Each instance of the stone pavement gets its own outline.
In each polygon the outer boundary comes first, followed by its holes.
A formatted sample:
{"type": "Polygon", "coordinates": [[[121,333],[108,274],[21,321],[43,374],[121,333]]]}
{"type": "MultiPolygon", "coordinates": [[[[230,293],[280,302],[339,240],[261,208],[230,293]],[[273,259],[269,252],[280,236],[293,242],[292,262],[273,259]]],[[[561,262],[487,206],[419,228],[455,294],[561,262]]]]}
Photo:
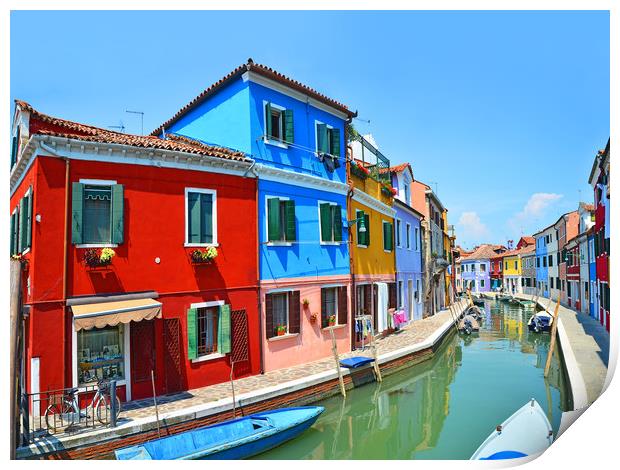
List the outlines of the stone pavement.
{"type": "MultiPolygon", "coordinates": [[[[335,369],[334,358],[330,357],[317,361],[284,369],[268,372],[264,374],[238,379],[234,381],[235,393],[238,396],[245,393],[259,390],[310,376],[322,372],[335,369]]],[[[450,310],[445,310],[435,315],[424,319],[414,321],[398,333],[376,340],[377,354],[379,356],[426,340],[451,318],[450,310]]],[[[232,396],[231,384],[228,382],[218,384],[175,394],[160,396],[157,399],[160,416],[167,413],[218,400],[232,396]]],[[[134,401],[124,404],[120,422],[152,416],[156,413],[152,398],[134,401]]],[[[343,359],[347,357],[372,354],[367,348],[365,352],[355,351],[339,355],[343,359]]]]}
{"type": "MultiPolygon", "coordinates": [[[[560,304],[559,311],[559,317],[567,335],[578,366],[585,384],[588,404],[593,403],[601,394],[607,375],[608,369],[609,345],[610,335],[601,324],[589,315],[577,312],[560,304]]],[[[549,302],[546,298],[538,300],[546,308],[549,302]]],[[[551,302],[549,309],[552,314],[555,307],[555,302],[551,302]]],[[[529,299],[533,296],[523,294],[517,296],[529,299]]]]}

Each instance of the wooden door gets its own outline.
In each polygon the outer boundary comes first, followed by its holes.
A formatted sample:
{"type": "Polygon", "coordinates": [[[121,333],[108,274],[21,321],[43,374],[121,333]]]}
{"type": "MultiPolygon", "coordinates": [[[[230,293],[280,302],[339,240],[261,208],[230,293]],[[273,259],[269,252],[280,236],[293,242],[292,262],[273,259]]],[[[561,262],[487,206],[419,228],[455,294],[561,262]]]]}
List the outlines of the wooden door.
{"type": "Polygon", "coordinates": [[[130,327],[131,379],[132,399],[141,399],[152,395],[151,371],[156,371],[155,360],[155,329],[153,320],[145,320],[138,322],[131,322],[130,327]]]}
{"type": "Polygon", "coordinates": [[[166,393],[175,393],[184,389],[183,373],[181,359],[181,344],[180,321],[175,317],[170,319],[165,319],[163,324],[164,346],[165,385],[166,393]]]}

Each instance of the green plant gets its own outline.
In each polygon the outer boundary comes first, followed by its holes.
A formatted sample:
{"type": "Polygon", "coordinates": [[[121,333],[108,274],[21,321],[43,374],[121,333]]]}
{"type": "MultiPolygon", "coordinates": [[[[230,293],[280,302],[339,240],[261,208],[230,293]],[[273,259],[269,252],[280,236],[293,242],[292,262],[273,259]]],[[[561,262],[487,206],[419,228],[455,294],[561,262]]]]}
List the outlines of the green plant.
{"type": "Polygon", "coordinates": [[[192,260],[197,263],[206,262],[210,262],[217,257],[218,253],[216,247],[210,246],[203,250],[199,249],[192,250],[191,256],[192,260]]]}
{"type": "Polygon", "coordinates": [[[84,259],[87,265],[93,267],[101,266],[105,266],[110,264],[115,254],[114,250],[110,248],[99,249],[92,248],[88,249],[84,252],[84,259]]]}
{"type": "Polygon", "coordinates": [[[305,297],[302,301],[302,306],[303,304],[304,308],[308,308],[308,307],[310,303],[308,299],[306,298],[305,297]]]}
{"type": "Polygon", "coordinates": [[[287,329],[286,325],[283,325],[281,324],[276,326],[276,333],[278,336],[283,335],[285,334],[287,329]]]}

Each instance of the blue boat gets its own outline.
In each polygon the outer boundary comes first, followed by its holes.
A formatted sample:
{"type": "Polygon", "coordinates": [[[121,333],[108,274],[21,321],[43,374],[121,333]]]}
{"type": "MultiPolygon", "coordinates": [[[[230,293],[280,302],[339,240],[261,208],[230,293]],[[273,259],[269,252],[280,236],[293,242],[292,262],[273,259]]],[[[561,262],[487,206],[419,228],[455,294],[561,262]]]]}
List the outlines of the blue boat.
{"type": "Polygon", "coordinates": [[[263,412],[162,438],[141,444],[115,450],[116,460],[183,460],[206,459],[244,459],[266,451],[296,437],[311,426],[325,409],[322,405],[281,409],[263,412]]]}

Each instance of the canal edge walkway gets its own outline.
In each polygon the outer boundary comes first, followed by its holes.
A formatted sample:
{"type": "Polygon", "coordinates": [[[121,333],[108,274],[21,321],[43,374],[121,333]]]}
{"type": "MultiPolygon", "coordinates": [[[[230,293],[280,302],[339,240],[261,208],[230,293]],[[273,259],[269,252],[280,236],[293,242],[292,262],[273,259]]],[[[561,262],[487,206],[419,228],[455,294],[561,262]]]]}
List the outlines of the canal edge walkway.
{"type": "MultiPolygon", "coordinates": [[[[39,458],[61,453],[52,458],[87,458],[95,456],[88,452],[84,455],[77,454],[73,456],[71,451],[91,447],[98,447],[124,438],[133,441],[123,445],[136,444],[134,436],[149,433],[147,440],[157,437],[157,423],[154,406],[150,405],[139,409],[147,414],[127,411],[131,418],[114,428],[101,428],[86,432],[60,437],[53,436],[39,439],[33,444],[18,449],[17,458],[39,458]]],[[[392,371],[415,364],[431,358],[433,354],[423,354],[428,350],[434,350],[454,326],[452,314],[449,310],[443,310],[435,315],[410,323],[401,333],[388,336],[377,341],[377,361],[383,373],[385,368],[392,371]],[[410,360],[411,356],[416,356],[416,360],[410,360]],[[419,332],[425,333],[422,338],[419,332]]],[[[338,375],[334,363],[331,357],[309,364],[308,368],[317,372],[269,386],[263,386],[250,391],[239,390],[238,385],[246,380],[250,383],[259,383],[267,374],[239,379],[235,381],[237,410],[241,407],[252,409],[254,404],[270,402],[276,403],[278,398],[297,394],[314,387],[323,389],[321,399],[338,393],[338,387],[332,387],[326,392],[326,384],[338,382],[338,375]]],[[[172,434],[167,432],[168,427],[198,420],[204,420],[217,415],[227,415],[211,420],[215,423],[232,417],[233,404],[230,383],[227,382],[186,392],[190,395],[203,390],[214,390],[219,398],[190,406],[184,406],[184,399],[173,401],[176,405],[170,411],[160,411],[160,424],[166,431],[162,436],[172,434]]],[[[349,388],[354,387],[350,370],[343,368],[342,373],[349,388]]],[[[354,370],[356,375],[364,371],[371,373],[372,365],[354,370]]],[[[341,354],[341,358],[359,355],[359,351],[353,351],[345,354],[341,354]]],[[[467,302],[461,300],[457,308],[460,313],[465,307],[467,302]]],[[[141,400],[151,404],[153,400],[141,400]]],[[[116,444],[114,448],[123,447],[116,444]]]]}

